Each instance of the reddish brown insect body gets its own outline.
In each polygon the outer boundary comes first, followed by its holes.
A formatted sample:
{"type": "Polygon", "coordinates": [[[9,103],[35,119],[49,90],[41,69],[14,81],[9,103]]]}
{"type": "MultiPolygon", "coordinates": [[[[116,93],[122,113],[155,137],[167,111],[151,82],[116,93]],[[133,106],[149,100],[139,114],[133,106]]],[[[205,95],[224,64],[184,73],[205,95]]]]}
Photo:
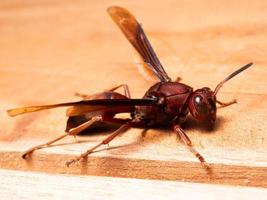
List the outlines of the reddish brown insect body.
{"type": "Polygon", "coordinates": [[[130,12],[123,8],[117,6],[108,8],[108,12],[112,18],[142,58],[144,68],[152,73],[161,81],[151,86],[142,99],[132,99],[127,85],[120,85],[112,88],[101,93],[90,95],[76,94],[84,99],[82,101],[48,105],[32,106],[14,109],[8,111],[10,116],[14,116],[25,113],[65,106],[71,106],[67,111],[68,120],[65,134],[49,142],[34,147],[30,149],[23,154],[24,158],[35,150],[46,147],[59,140],[69,135],[76,135],[85,130],[98,123],[116,123],[122,126],[105,139],[95,146],[71,161],[67,162],[68,165],[88,156],[97,148],[103,144],[107,144],[119,134],[132,127],[151,127],[162,126],[172,128],[182,141],[199,160],[203,166],[208,167],[204,159],[194,148],[189,138],[180,126],[185,120],[188,113],[190,112],[194,119],[209,126],[213,125],[216,119],[216,103],[220,104],[222,108],[237,102],[234,100],[227,103],[222,103],[216,99],[216,95],[225,82],[229,80],[252,65],[252,63],[245,65],[231,74],[219,84],[214,91],[206,87],[194,91],[190,86],[177,82],[172,81],[165,71],[156,55],[141,26],[130,12]],[[115,115],[121,113],[129,113],[131,117],[126,119],[122,118],[116,118],[115,115]],[[114,91],[121,87],[124,89],[124,95],[114,91]]]}
{"type": "Polygon", "coordinates": [[[181,83],[171,82],[159,82],[152,86],[145,94],[144,98],[155,99],[157,100],[157,106],[137,106],[133,117],[136,121],[140,121],[143,125],[148,126],[169,126],[177,123],[180,124],[184,121],[185,118],[188,113],[188,103],[193,90],[192,88],[188,86],[181,83]]]}

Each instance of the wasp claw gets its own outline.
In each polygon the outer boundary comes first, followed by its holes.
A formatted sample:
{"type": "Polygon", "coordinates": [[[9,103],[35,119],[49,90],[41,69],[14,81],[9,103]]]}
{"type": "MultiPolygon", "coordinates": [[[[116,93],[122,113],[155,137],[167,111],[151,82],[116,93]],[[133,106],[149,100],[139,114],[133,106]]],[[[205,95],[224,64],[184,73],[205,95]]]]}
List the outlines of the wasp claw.
{"type": "Polygon", "coordinates": [[[68,167],[73,163],[75,163],[75,160],[71,160],[66,162],[66,166],[68,167]]]}
{"type": "Polygon", "coordinates": [[[26,153],[23,153],[21,157],[26,160],[30,155],[29,154],[31,153],[28,152],[24,152],[26,153]]]}
{"type": "Polygon", "coordinates": [[[68,167],[73,164],[79,161],[81,159],[79,158],[75,158],[77,159],[73,159],[71,160],[66,162],[66,166],[68,167]]]}

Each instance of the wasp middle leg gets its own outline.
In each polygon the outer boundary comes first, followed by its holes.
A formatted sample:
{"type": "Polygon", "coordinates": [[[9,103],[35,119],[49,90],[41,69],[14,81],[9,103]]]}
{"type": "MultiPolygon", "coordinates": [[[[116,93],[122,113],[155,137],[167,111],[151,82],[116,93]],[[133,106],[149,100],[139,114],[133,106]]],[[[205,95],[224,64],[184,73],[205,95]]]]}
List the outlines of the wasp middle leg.
{"type": "Polygon", "coordinates": [[[126,123],[124,124],[110,135],[103,140],[99,143],[86,151],[79,156],[71,160],[66,162],[66,164],[68,167],[72,164],[81,160],[82,159],[84,159],[89,155],[94,152],[94,150],[103,145],[109,144],[115,137],[122,133],[123,133],[128,130],[132,126],[128,123],[126,123]]]}

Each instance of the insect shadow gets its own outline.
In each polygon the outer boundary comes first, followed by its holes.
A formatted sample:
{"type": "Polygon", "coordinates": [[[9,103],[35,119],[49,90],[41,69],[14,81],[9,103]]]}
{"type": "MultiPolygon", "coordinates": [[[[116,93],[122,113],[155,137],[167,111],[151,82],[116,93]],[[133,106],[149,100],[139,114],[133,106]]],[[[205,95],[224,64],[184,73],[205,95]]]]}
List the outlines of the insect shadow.
{"type": "Polygon", "coordinates": [[[189,132],[191,131],[189,130],[200,130],[198,131],[202,134],[212,134],[216,132],[216,131],[222,127],[223,127],[226,122],[226,119],[224,117],[220,116],[217,117],[216,122],[212,127],[205,124],[198,123],[193,117],[189,116],[188,116],[187,120],[182,124],[182,127],[189,132]]]}

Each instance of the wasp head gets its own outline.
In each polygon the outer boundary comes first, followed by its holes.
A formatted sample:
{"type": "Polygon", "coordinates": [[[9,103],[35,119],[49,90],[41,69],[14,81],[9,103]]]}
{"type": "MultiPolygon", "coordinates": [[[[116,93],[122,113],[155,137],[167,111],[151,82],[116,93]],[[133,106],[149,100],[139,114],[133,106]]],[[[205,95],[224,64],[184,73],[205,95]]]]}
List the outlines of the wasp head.
{"type": "Polygon", "coordinates": [[[191,94],[188,105],[191,115],[197,120],[201,122],[205,123],[209,126],[212,127],[216,119],[216,113],[217,109],[216,104],[216,96],[221,87],[223,86],[225,82],[226,82],[241,72],[245,70],[250,67],[253,63],[249,63],[235,71],[228,76],[216,86],[215,90],[213,91],[209,88],[205,87],[200,89],[198,89],[191,94]]]}
{"type": "Polygon", "coordinates": [[[190,98],[189,103],[189,109],[192,116],[197,120],[201,122],[207,123],[211,127],[214,123],[216,119],[216,110],[217,112],[216,103],[216,97],[214,93],[210,88],[204,87],[193,92],[190,98]]]}

